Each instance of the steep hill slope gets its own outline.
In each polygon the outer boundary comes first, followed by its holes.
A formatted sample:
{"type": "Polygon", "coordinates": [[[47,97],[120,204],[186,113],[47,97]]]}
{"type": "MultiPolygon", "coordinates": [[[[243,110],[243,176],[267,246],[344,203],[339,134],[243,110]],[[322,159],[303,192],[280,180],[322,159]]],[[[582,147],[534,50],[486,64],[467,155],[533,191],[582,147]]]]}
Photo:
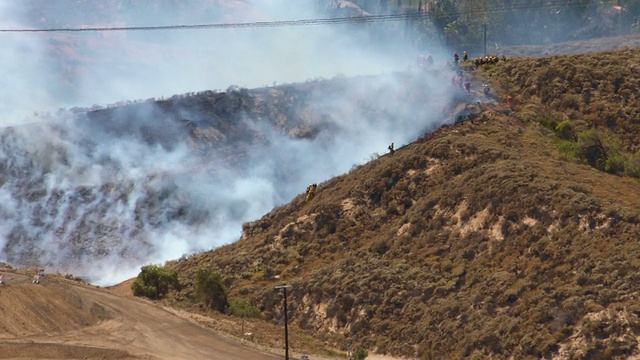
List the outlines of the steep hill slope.
{"type": "Polygon", "coordinates": [[[342,173],[394,140],[401,145],[415,134],[439,127],[442,113],[452,102],[449,88],[438,88],[435,84],[448,82],[447,72],[420,75],[410,73],[311,81],[303,84],[275,86],[249,90],[232,87],[223,92],[211,91],[137,103],[124,103],[105,108],[80,109],[38,116],[34,125],[0,128],[0,194],[5,200],[0,205],[3,225],[0,229],[0,260],[19,266],[42,266],[50,270],[80,274],[100,284],[120,281],[136,274],[141,264],[177,258],[187,253],[205,250],[237,239],[243,222],[257,218],[279,204],[290,201],[308,182],[342,173]]]}
{"type": "MultiPolygon", "coordinates": [[[[628,111],[629,117],[617,117],[618,131],[606,132],[610,138],[623,140],[630,152],[636,144],[625,137],[637,120],[637,103],[620,101],[603,91],[612,80],[597,66],[579,65],[605,62],[617,64],[636,55],[625,51],[565,58],[500,62],[477,73],[517,96],[514,111],[496,102],[484,103],[482,113],[472,121],[444,128],[422,141],[353,169],[350,173],[319,184],[317,196],[308,203],[302,195],[259,220],[245,225],[242,238],[236,243],[170,264],[179,271],[186,285],[177,299],[191,296],[194,271],[204,265],[222,273],[232,296],[248,298],[262,310],[267,321],[282,321],[281,298],[272,286],[284,282],[293,284],[289,294],[289,318],[294,325],[309,332],[323,332],[328,344],[339,348],[351,338],[358,345],[380,352],[428,359],[445,357],[540,358],[613,358],[640,354],[637,337],[640,330],[638,299],[639,211],[640,187],[635,179],[608,174],[591,167],[586,159],[568,157],[558,144],[558,135],[548,127],[547,117],[578,109],[556,97],[535,101],[523,94],[539,71],[555,74],[573,90],[581,82],[567,78],[557,64],[573,64],[600,97],[598,103],[614,111],[628,111]]],[[[540,78],[531,94],[553,93],[559,80],[540,78]]],[[[601,124],[584,115],[584,130],[601,124]]],[[[619,71],[635,71],[620,65],[619,71]]],[[[584,112],[597,111],[587,105],[584,112]]]]}

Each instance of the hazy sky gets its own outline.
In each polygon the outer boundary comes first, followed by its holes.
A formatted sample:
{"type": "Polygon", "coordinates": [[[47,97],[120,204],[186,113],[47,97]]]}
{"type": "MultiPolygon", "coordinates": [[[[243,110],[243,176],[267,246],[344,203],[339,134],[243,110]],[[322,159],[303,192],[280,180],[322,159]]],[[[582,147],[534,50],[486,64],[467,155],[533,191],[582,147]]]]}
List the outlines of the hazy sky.
{"type": "MultiPolygon", "coordinates": [[[[373,74],[405,67],[412,62],[407,53],[398,53],[396,44],[390,44],[388,53],[373,52],[362,44],[363,40],[351,38],[349,25],[318,25],[314,26],[152,31],[65,33],[0,33],[3,48],[0,63],[6,86],[0,87],[0,107],[23,113],[77,106],[103,105],[124,100],[144,99],[211,89],[225,89],[231,85],[250,88],[338,75],[373,74]]],[[[38,8],[27,11],[19,0],[5,0],[0,5],[0,25],[4,28],[56,27],[66,25],[70,27],[111,26],[137,26],[205,23],[211,18],[220,21],[217,16],[202,16],[190,21],[185,10],[178,12],[172,7],[163,12],[154,1],[148,10],[135,7],[121,9],[108,17],[104,12],[117,6],[107,7],[99,12],[108,23],[100,22],[86,12],[60,10],[73,1],[55,1],[57,11],[50,10],[51,2],[31,0],[43,4],[42,16],[36,16],[38,8]]],[[[222,1],[225,7],[218,9],[226,14],[222,20],[234,23],[319,18],[327,14],[316,14],[307,1],[262,0],[258,1],[222,1]]],[[[199,9],[195,4],[208,3],[204,1],[185,2],[184,8],[199,9]]],[[[113,0],[104,3],[126,2],[113,0]]]]}

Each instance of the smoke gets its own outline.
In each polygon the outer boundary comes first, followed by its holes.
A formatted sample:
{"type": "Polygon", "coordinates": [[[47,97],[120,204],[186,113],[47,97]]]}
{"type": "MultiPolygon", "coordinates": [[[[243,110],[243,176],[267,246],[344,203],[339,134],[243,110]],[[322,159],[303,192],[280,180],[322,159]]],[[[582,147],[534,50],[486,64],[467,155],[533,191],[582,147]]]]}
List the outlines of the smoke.
{"type": "MultiPolygon", "coordinates": [[[[303,192],[309,183],[319,183],[366,162],[392,142],[399,146],[442,124],[441,110],[451,101],[447,70],[414,76],[393,74],[412,65],[419,50],[432,53],[436,59],[445,58],[437,45],[419,48],[399,42],[384,44],[352,25],[240,29],[35,35],[0,33],[5,50],[0,56],[0,67],[15,87],[0,89],[3,124],[30,124],[3,129],[0,135],[0,217],[0,260],[22,265],[36,265],[82,275],[98,284],[110,284],[136,275],[141,265],[162,262],[238,240],[243,222],[254,220],[303,192]],[[250,88],[331,77],[345,80],[339,86],[318,87],[309,93],[301,116],[309,127],[324,129],[312,139],[289,138],[276,119],[259,120],[246,116],[232,120],[247,138],[233,138],[210,129],[218,119],[193,108],[167,108],[151,102],[131,104],[131,100],[163,97],[237,85],[250,88]],[[200,150],[182,119],[194,122],[219,148],[200,150]],[[92,112],[53,110],[115,103],[122,105],[92,112]]],[[[242,22],[283,20],[323,17],[313,8],[283,0],[200,2],[201,18],[168,0],[144,9],[146,2],[104,1],[100,16],[85,18],[88,9],[60,10],[68,2],[60,1],[36,14],[24,3],[7,1],[0,4],[2,28],[26,28],[38,23],[48,26],[160,25],[213,18],[242,22]]]]}

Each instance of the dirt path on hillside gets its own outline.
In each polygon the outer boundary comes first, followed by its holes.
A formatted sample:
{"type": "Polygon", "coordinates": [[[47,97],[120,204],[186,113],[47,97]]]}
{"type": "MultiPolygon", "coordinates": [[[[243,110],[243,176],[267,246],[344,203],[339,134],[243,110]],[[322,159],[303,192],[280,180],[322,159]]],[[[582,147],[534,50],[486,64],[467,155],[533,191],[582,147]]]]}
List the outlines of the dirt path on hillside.
{"type": "Polygon", "coordinates": [[[0,309],[3,313],[0,323],[0,359],[183,359],[244,360],[248,359],[265,360],[281,359],[281,356],[263,353],[220,335],[189,320],[167,311],[153,303],[141,299],[126,297],[111,293],[107,290],[62,279],[45,277],[40,285],[32,284],[29,276],[14,274],[5,274],[7,285],[0,288],[0,309]]]}

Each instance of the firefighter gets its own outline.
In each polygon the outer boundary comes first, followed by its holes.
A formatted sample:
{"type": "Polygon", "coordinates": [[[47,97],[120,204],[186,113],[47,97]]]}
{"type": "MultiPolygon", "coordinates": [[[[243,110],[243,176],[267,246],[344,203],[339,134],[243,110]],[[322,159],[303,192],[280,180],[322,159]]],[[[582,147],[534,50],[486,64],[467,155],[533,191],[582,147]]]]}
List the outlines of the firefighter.
{"type": "Polygon", "coordinates": [[[462,75],[459,75],[456,79],[456,87],[461,90],[463,89],[463,79],[462,75]]]}
{"type": "Polygon", "coordinates": [[[468,61],[468,55],[466,51],[464,51],[463,54],[463,61],[466,62],[468,61]]]}
{"type": "Polygon", "coordinates": [[[393,155],[395,151],[394,147],[394,143],[392,142],[388,147],[390,154],[393,155]]]}
{"type": "Polygon", "coordinates": [[[458,53],[454,53],[454,57],[455,65],[457,66],[459,61],[459,57],[458,53]]]}
{"type": "Polygon", "coordinates": [[[509,95],[507,95],[506,100],[507,105],[510,107],[512,107],[512,97],[509,95]]]}
{"type": "Polygon", "coordinates": [[[483,92],[486,97],[489,97],[490,93],[490,87],[486,84],[484,84],[483,87],[483,92]]]}
{"type": "Polygon", "coordinates": [[[315,183],[311,184],[307,187],[306,197],[306,201],[310,201],[311,200],[315,197],[315,193],[317,188],[317,184],[315,183]]]}

